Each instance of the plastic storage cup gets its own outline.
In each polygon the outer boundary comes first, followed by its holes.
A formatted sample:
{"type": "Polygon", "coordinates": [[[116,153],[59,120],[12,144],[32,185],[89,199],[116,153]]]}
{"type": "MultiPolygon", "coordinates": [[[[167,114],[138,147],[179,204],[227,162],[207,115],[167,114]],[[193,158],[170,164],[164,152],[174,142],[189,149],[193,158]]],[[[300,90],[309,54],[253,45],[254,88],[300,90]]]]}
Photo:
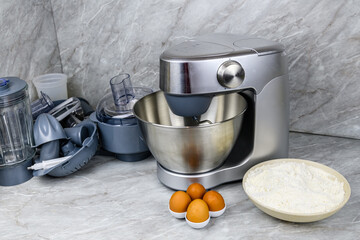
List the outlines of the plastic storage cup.
{"type": "Polygon", "coordinates": [[[49,74],[41,75],[33,79],[33,82],[36,88],[38,96],[41,97],[41,91],[48,95],[53,101],[66,99],[68,98],[67,89],[67,77],[65,74],[57,73],[53,73],[49,74]]]}

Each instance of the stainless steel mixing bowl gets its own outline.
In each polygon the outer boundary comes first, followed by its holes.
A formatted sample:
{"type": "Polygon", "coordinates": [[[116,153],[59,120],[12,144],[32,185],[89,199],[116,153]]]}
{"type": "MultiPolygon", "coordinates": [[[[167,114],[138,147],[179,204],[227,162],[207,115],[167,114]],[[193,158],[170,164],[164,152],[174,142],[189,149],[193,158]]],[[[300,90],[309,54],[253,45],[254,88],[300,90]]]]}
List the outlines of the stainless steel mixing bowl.
{"type": "Polygon", "coordinates": [[[151,152],[157,161],[164,167],[169,170],[180,173],[200,173],[209,171],[221,165],[229,154],[238,136],[242,124],[243,114],[247,107],[246,101],[242,96],[237,93],[226,94],[215,96],[212,100],[208,110],[197,119],[175,115],[170,109],[167,103],[163,92],[159,91],[146,96],[140,100],[133,106],[134,115],[138,118],[140,129],[151,152]]]}

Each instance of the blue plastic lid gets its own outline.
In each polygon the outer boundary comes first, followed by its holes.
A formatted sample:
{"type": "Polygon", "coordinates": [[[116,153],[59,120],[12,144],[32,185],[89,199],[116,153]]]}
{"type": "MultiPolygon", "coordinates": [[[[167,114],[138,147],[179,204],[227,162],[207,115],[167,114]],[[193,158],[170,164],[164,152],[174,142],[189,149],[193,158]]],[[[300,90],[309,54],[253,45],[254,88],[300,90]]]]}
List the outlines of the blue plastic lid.
{"type": "Polygon", "coordinates": [[[21,101],[27,97],[27,83],[23,80],[20,79],[16,77],[3,77],[1,78],[0,79],[0,107],[7,107],[17,103],[21,101]]]}
{"type": "Polygon", "coordinates": [[[6,78],[0,78],[0,89],[4,89],[7,88],[9,80],[6,78]]]}

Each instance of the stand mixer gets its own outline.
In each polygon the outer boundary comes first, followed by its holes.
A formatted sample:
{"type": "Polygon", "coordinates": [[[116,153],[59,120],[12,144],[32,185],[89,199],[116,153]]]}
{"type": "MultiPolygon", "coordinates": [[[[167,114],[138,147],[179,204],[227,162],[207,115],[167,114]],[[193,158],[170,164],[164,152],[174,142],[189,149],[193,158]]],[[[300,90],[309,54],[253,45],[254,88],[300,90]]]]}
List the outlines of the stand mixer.
{"type": "Polygon", "coordinates": [[[135,115],[138,119],[141,130],[150,150],[157,161],[157,174],[160,181],[165,185],[173,189],[186,190],[189,185],[194,182],[199,182],[207,189],[224,183],[241,180],[247,170],[254,165],[265,160],[287,157],[288,153],[289,108],[288,101],[288,69],[286,56],[282,45],[273,41],[252,37],[227,34],[211,34],[194,38],[167,49],[160,57],[160,91],[152,94],[135,103],[134,110],[135,115]],[[210,133],[211,127],[220,129],[210,133]],[[220,124],[231,124],[225,128],[220,124]],[[206,153],[216,151],[215,155],[206,153]],[[228,150],[219,152],[223,148],[228,150]],[[207,165],[211,161],[215,164],[207,165]],[[181,147],[181,151],[176,150],[181,147]]]}

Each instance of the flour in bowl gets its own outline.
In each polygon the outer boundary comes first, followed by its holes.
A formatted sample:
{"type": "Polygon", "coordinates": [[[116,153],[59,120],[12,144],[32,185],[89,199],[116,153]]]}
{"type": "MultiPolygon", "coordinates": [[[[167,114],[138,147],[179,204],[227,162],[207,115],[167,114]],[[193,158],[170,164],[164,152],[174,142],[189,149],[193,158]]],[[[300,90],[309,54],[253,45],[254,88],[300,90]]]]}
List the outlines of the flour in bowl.
{"type": "Polygon", "coordinates": [[[296,162],[285,162],[266,164],[250,171],[244,184],[248,195],[263,205],[272,208],[290,213],[299,214],[307,214],[329,212],[338,206],[344,199],[345,191],[344,193],[343,183],[338,180],[335,176],[319,168],[314,167],[304,163],[296,162]]]}

